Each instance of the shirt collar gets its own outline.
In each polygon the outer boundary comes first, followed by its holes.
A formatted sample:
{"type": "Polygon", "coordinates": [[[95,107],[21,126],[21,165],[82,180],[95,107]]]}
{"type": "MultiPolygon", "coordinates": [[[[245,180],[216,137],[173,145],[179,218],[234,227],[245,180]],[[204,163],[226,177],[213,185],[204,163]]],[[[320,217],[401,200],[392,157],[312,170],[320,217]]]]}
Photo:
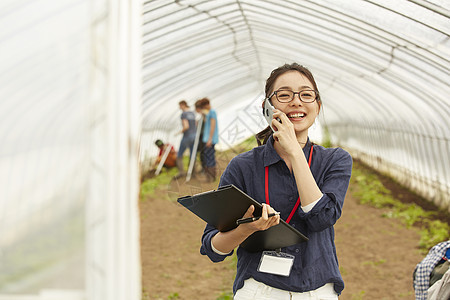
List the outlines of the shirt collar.
{"type": "MultiPolygon", "coordinates": [[[[268,140],[265,146],[264,153],[264,159],[263,157],[264,163],[264,167],[277,163],[278,161],[282,160],[281,158],[276,151],[273,144],[274,142],[273,135],[271,135],[268,140]]],[[[307,141],[307,142],[304,148],[303,147],[303,151],[306,157],[308,157],[311,147],[311,143],[309,138],[308,136],[307,141]]]]}

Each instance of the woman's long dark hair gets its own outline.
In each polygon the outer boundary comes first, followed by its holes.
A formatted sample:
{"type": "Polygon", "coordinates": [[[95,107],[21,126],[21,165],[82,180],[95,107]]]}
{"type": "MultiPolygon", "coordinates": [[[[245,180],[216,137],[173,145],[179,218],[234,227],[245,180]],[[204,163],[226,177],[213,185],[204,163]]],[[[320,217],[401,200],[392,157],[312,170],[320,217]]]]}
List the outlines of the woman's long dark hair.
{"type": "MultiPolygon", "coordinates": [[[[296,63],[286,64],[273,70],[269,77],[266,81],[265,90],[265,98],[269,97],[273,91],[273,87],[276,80],[279,76],[289,71],[297,71],[305,76],[313,85],[313,87],[317,93],[316,94],[316,100],[320,106],[321,104],[320,94],[318,91],[317,85],[313,76],[311,72],[305,67],[296,63]]],[[[266,144],[269,138],[273,133],[270,127],[268,125],[265,129],[255,135],[258,145],[266,144]]]]}

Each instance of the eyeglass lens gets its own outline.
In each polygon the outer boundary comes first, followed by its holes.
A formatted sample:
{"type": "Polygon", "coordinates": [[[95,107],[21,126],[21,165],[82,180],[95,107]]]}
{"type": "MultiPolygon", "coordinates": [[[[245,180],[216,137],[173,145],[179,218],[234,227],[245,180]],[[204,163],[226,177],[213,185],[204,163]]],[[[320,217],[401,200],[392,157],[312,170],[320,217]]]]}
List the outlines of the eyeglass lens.
{"type": "Polygon", "coordinates": [[[301,101],[307,103],[314,102],[315,98],[316,100],[316,95],[315,91],[311,90],[303,90],[298,92],[294,92],[290,90],[279,90],[275,93],[278,100],[278,101],[283,102],[289,102],[293,100],[295,94],[298,94],[301,101]]]}

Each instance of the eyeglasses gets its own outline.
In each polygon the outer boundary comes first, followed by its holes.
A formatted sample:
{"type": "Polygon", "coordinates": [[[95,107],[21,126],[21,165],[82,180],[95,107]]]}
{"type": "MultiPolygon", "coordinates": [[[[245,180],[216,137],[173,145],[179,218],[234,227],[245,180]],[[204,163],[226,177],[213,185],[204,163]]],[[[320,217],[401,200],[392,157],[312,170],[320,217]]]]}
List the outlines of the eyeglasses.
{"type": "Polygon", "coordinates": [[[313,90],[309,89],[305,89],[307,90],[302,90],[298,92],[296,92],[289,90],[278,90],[273,92],[269,99],[273,97],[275,95],[278,101],[282,103],[287,103],[291,102],[294,98],[296,93],[297,94],[298,94],[300,100],[305,103],[311,103],[315,101],[317,96],[317,92],[313,90]]]}

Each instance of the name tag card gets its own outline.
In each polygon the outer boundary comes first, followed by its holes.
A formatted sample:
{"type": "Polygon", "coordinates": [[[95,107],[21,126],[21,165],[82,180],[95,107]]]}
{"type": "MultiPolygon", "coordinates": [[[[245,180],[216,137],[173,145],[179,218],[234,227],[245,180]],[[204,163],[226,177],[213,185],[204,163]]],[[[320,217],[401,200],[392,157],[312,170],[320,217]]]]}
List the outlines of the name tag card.
{"type": "Polygon", "coordinates": [[[290,273],[295,257],[292,255],[285,253],[273,251],[264,251],[262,254],[259,266],[258,267],[258,272],[273,274],[288,277],[290,273]]]}

